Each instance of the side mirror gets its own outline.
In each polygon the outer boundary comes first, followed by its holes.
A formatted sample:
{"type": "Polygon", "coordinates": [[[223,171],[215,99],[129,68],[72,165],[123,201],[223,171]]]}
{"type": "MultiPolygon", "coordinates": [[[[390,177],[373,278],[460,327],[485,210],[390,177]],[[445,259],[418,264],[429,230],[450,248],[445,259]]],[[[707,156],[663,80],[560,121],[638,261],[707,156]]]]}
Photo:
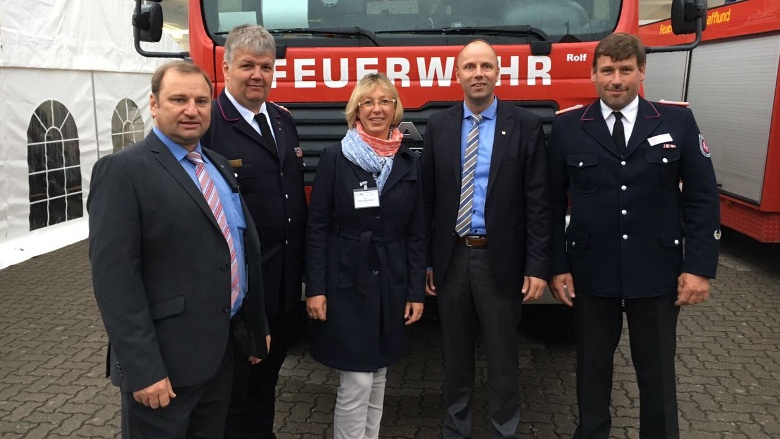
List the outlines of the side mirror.
{"type": "Polygon", "coordinates": [[[646,53],[655,53],[689,51],[692,50],[702,41],[702,32],[706,28],[707,0],[673,0],[671,6],[671,18],[672,30],[674,34],[696,34],[695,40],[691,43],[668,46],[663,46],[645,47],[646,53]]]}
{"type": "Polygon", "coordinates": [[[692,34],[697,32],[698,22],[701,21],[701,32],[706,28],[706,16],[708,7],[707,0],[673,0],[671,7],[671,21],[673,33],[678,35],[683,34],[692,34]]]}
{"type": "Polygon", "coordinates": [[[163,25],[163,10],[159,3],[142,4],[139,12],[133,14],[132,23],[135,31],[138,31],[138,40],[145,42],[158,42],[162,39],[163,25]]]}
{"type": "Polygon", "coordinates": [[[189,52],[152,52],[144,50],[139,43],[144,42],[150,42],[155,43],[161,40],[163,32],[163,11],[159,2],[163,0],[148,0],[152,3],[142,4],[143,0],[135,0],[135,7],[132,19],[134,42],[135,49],[141,55],[146,57],[163,58],[180,58],[185,59],[189,57],[189,52]]]}

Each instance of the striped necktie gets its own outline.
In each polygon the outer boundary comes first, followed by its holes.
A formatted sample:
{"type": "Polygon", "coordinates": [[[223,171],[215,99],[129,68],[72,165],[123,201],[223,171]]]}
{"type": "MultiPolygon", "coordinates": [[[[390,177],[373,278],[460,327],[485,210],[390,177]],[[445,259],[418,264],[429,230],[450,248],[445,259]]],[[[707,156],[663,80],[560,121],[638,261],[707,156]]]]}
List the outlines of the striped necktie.
{"type": "Polygon", "coordinates": [[[473,205],[474,180],[477,158],[477,154],[479,139],[479,124],[482,118],[481,115],[470,115],[467,119],[473,124],[467,136],[466,148],[462,173],[462,177],[459,207],[455,230],[459,237],[467,235],[471,225],[473,205]]]}
{"type": "Polygon", "coordinates": [[[239,277],[238,264],[236,256],[236,251],[232,235],[230,231],[220,198],[213,181],[206,170],[204,162],[199,152],[190,152],[185,157],[196,166],[196,175],[199,182],[201,191],[215,218],[229,247],[231,263],[231,309],[239,297],[239,277]]]}

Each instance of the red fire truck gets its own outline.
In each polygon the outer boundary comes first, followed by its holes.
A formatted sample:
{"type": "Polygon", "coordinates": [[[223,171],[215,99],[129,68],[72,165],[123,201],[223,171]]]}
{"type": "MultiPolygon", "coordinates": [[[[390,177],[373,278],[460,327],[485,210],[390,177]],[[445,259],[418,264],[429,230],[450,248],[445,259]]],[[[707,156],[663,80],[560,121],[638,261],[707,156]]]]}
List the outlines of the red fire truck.
{"type": "MultiPolygon", "coordinates": [[[[764,242],[780,242],[780,78],[777,73],[780,60],[780,0],[710,0],[711,8],[706,12],[707,30],[700,45],[694,51],[652,54],[648,58],[648,72],[644,85],[646,96],[652,99],[689,101],[710,150],[721,192],[721,224],[764,242]]],[[[665,45],[683,43],[691,38],[672,35],[669,20],[642,25],[639,35],[647,45],[665,45]]]]}
{"type": "MultiPolygon", "coordinates": [[[[454,75],[455,58],[460,47],[473,39],[482,38],[493,44],[499,58],[500,72],[496,93],[502,99],[530,109],[540,115],[548,129],[557,110],[595,99],[595,91],[590,79],[592,54],[598,40],[613,32],[638,32],[638,0],[510,0],[477,2],[470,0],[164,0],[170,4],[188,2],[190,52],[168,54],[143,50],[138,42],[159,40],[162,31],[161,0],[146,3],[136,0],[135,29],[137,50],[147,56],[189,57],[208,72],[218,93],[224,85],[221,67],[225,37],[233,26],[244,23],[261,24],[275,36],[279,49],[271,98],[288,108],[296,118],[308,171],[307,182],[311,182],[321,148],[340,139],[345,131],[344,108],[354,84],[369,72],[385,72],[398,87],[405,110],[404,120],[400,128],[409,147],[420,148],[428,116],[463,99],[454,75]]],[[[680,22],[686,14],[691,22],[696,16],[688,10],[699,4],[703,16],[705,0],[675,0],[680,22]]]]}

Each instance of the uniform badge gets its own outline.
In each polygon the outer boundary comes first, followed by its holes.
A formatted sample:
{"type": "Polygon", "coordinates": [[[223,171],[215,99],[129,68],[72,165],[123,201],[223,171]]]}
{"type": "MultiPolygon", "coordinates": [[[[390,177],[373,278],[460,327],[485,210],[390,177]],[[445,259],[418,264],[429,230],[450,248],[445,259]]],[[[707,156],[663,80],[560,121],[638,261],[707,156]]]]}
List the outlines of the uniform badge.
{"type": "Polygon", "coordinates": [[[720,229],[716,229],[713,235],[715,240],[720,240],[721,238],[721,231],[720,229]]]}
{"type": "Polygon", "coordinates": [[[300,147],[296,147],[294,148],[295,156],[298,158],[302,158],[303,156],[303,152],[301,148],[300,147]]]}
{"type": "Polygon", "coordinates": [[[702,134],[699,134],[699,144],[701,153],[706,157],[711,157],[711,154],[706,142],[702,134]]]}
{"type": "Polygon", "coordinates": [[[676,144],[674,144],[666,143],[662,145],[663,150],[664,149],[675,149],[677,148],[676,144]]]}

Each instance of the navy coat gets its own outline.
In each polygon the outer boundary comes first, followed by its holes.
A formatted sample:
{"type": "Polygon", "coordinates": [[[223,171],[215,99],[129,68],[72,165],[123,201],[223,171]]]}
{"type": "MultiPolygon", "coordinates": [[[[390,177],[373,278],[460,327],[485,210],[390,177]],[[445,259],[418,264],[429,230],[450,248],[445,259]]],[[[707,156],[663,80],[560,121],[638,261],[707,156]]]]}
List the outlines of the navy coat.
{"type": "Polygon", "coordinates": [[[291,312],[300,301],[303,266],[304,239],[307,208],[303,180],[304,163],[300,153],[298,135],[292,116],[271,102],[266,103],[279,151],[270,143],[265,141],[242,117],[223,91],[212,105],[211,127],[201,140],[203,146],[211,148],[229,159],[235,171],[240,190],[258,230],[262,247],[262,262],[266,307],[268,318],[291,312]]]}
{"type": "Polygon", "coordinates": [[[637,119],[625,152],[618,153],[602,115],[599,100],[588,106],[559,115],[554,122],[548,147],[553,196],[553,237],[552,274],[571,272],[577,292],[606,297],[633,298],[652,297],[676,292],[678,277],[682,271],[714,279],[716,271],[720,231],[718,191],[710,154],[689,108],[650,102],[640,98],[637,119]],[[567,192],[571,207],[570,224],[566,230],[567,192]]]}
{"type": "Polygon", "coordinates": [[[417,155],[402,146],[394,157],[393,167],[380,196],[380,207],[355,209],[352,190],[360,188],[360,182],[367,182],[369,187],[376,187],[372,174],[348,161],[343,154],[339,143],[324,149],[320,158],[310,204],[306,248],[306,266],[308,275],[307,296],[327,295],[327,321],[313,321],[311,354],[318,362],[340,370],[371,372],[394,363],[408,352],[408,338],[404,317],[405,302],[424,302],[425,262],[425,239],[420,167],[417,155]]]}

